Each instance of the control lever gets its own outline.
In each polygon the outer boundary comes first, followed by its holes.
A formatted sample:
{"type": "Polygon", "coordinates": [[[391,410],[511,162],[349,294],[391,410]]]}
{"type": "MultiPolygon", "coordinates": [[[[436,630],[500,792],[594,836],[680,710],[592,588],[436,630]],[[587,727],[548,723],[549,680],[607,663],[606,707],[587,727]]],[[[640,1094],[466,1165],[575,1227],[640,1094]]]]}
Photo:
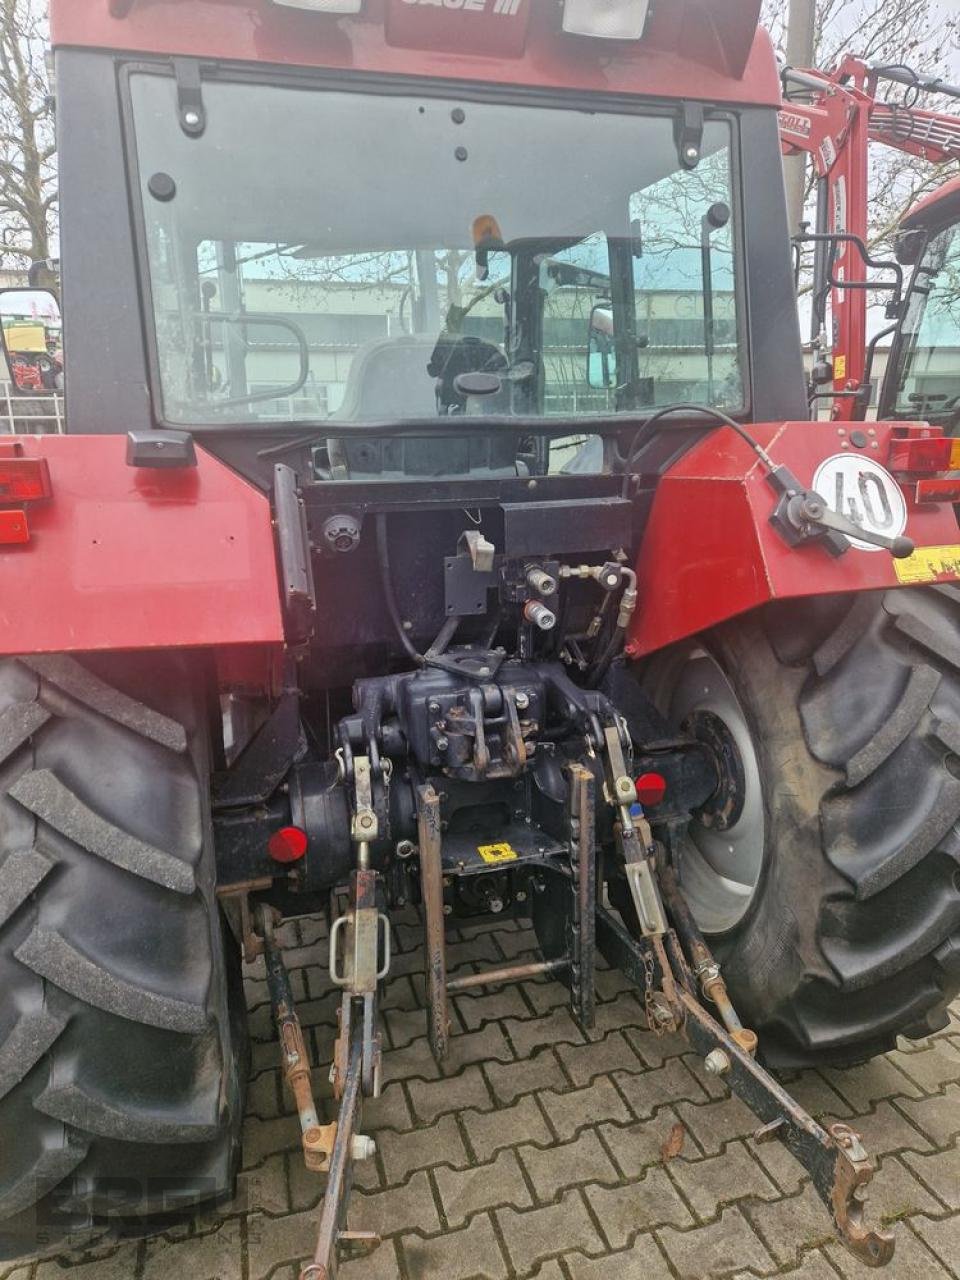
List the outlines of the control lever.
{"type": "Polygon", "coordinates": [[[817,493],[808,492],[790,499],[788,509],[789,518],[800,525],[817,526],[875,545],[889,551],[894,558],[901,559],[909,557],[915,551],[915,542],[904,536],[890,537],[864,528],[830,508],[817,493]]]}
{"type": "Polygon", "coordinates": [[[780,497],[770,521],[788,545],[795,546],[817,539],[832,556],[838,557],[850,549],[850,539],[857,539],[888,550],[894,558],[903,559],[911,555],[915,549],[915,543],[905,536],[891,537],[866,529],[829,507],[820,494],[806,488],[787,467],[781,465],[768,472],[766,480],[780,497]]]}

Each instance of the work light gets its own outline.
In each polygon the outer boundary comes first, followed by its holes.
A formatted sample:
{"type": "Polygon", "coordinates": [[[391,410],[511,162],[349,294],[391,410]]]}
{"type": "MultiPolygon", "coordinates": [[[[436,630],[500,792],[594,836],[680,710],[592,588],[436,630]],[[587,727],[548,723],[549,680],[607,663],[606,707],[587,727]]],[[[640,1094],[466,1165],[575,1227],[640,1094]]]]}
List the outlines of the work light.
{"type": "Polygon", "coordinates": [[[355,14],[360,12],[362,7],[362,0],[273,0],[274,4],[278,6],[331,14],[355,14]]]}
{"type": "Polygon", "coordinates": [[[609,39],[634,40],[642,37],[649,7],[649,0],[565,0],[563,18],[563,30],[567,33],[609,39]]]}

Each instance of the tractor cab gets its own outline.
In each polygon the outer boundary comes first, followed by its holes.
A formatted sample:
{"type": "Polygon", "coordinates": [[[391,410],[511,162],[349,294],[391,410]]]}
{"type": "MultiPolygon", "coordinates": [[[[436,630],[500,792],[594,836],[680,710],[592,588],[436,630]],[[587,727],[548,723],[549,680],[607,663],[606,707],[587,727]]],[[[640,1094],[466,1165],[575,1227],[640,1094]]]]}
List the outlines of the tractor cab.
{"type": "Polygon", "coordinates": [[[880,417],[912,420],[920,417],[942,427],[948,435],[956,435],[960,426],[960,179],[953,179],[914,207],[903,221],[896,249],[902,264],[914,267],[904,314],[895,339],[881,396],[880,417]]]}

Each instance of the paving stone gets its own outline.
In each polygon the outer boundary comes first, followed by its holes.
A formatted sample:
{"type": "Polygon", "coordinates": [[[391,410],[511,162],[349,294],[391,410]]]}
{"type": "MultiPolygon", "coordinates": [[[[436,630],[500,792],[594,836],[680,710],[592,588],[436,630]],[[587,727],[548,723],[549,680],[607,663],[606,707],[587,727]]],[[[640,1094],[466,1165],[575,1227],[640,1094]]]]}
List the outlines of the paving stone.
{"type": "MultiPolygon", "coordinates": [[[[816,1250],[812,1250],[804,1253],[798,1266],[794,1268],[786,1267],[777,1271],[777,1280],[784,1278],[788,1280],[837,1280],[837,1273],[828,1261],[823,1252],[816,1250]]],[[[755,1272],[742,1271],[736,1273],[730,1280],[756,1280],[755,1272]]]]}
{"type": "MultiPolygon", "coordinates": [[[[298,1280],[300,1264],[312,1258],[316,1245],[318,1222],[316,1210],[312,1209],[278,1218],[252,1214],[247,1223],[247,1254],[250,1280],[298,1280]],[[277,1264],[293,1263],[287,1270],[277,1264]]],[[[372,1256],[361,1263],[368,1269],[358,1271],[356,1262],[345,1264],[341,1269],[341,1280],[397,1280],[400,1274],[393,1245],[388,1242],[381,1245],[372,1256]]],[[[194,1280],[193,1274],[188,1271],[183,1274],[185,1280],[194,1280]]],[[[352,1214],[348,1225],[354,1226],[352,1214]]]]}
{"type": "Polygon", "coordinates": [[[500,1149],[525,1142],[547,1145],[552,1141],[550,1130],[534,1096],[529,1094],[511,1106],[484,1113],[471,1110],[463,1112],[461,1117],[469,1142],[479,1161],[484,1164],[500,1149]]]}
{"type": "Polygon", "coordinates": [[[601,1251],[602,1244],[585,1205],[578,1192],[570,1190],[556,1205],[520,1212],[508,1208],[496,1210],[495,1217],[503,1237],[515,1273],[524,1274],[543,1258],[575,1250],[595,1255],[601,1251]]]}
{"type": "Polygon", "coordinates": [[[747,1267],[763,1274],[773,1269],[771,1256],[738,1208],[733,1207],[723,1210],[719,1221],[683,1233],[669,1226],[660,1230],[659,1237],[680,1280],[701,1280],[747,1267]]]}
{"type": "Polygon", "coordinates": [[[470,1066],[458,1076],[436,1081],[412,1080],[408,1082],[409,1097],[415,1115],[422,1122],[429,1123],[442,1114],[470,1107],[481,1109],[490,1107],[492,1103],[484,1078],[478,1066],[470,1066]]]}
{"type": "Polygon", "coordinates": [[[607,1122],[628,1123],[632,1118],[629,1109],[611,1079],[607,1077],[599,1077],[587,1088],[558,1093],[552,1090],[542,1090],[538,1096],[541,1104],[554,1130],[561,1141],[570,1140],[582,1127],[607,1122]]]}
{"type": "Polygon", "coordinates": [[[748,1139],[748,1148],[770,1177],[783,1192],[791,1195],[797,1191],[808,1176],[800,1163],[791,1153],[784,1143],[778,1139],[760,1143],[748,1139]]]}
{"type": "MultiPolygon", "coordinates": [[[[458,970],[467,966],[488,967],[499,967],[503,964],[501,950],[497,945],[493,934],[487,933],[466,941],[449,943],[446,948],[447,972],[452,975],[458,970]]],[[[511,938],[520,935],[507,933],[506,937],[511,938]]]]}
{"type": "Polygon", "coordinates": [[[280,1153],[269,1158],[257,1167],[239,1174],[234,1205],[239,1212],[253,1212],[260,1211],[272,1214],[282,1214],[290,1211],[290,1198],[287,1178],[286,1157],[280,1153]]]}
{"type": "Polygon", "coordinates": [[[511,1150],[503,1150],[492,1163],[458,1172],[445,1167],[436,1169],[434,1176],[446,1219],[451,1228],[458,1228],[477,1212],[507,1205],[517,1208],[531,1207],[533,1201],[515,1152],[511,1150]]]}
{"type": "Polygon", "coordinates": [[[666,1103],[673,1103],[681,1099],[706,1102],[707,1096],[685,1065],[683,1059],[668,1060],[660,1069],[648,1070],[640,1074],[617,1073],[614,1078],[636,1116],[642,1119],[653,1115],[657,1108],[666,1103]]]}
{"type": "Polygon", "coordinates": [[[598,1075],[607,1075],[615,1071],[640,1072],[645,1068],[621,1032],[612,1032],[599,1042],[575,1046],[562,1044],[556,1047],[556,1053],[574,1084],[579,1087],[586,1085],[598,1075]]]}
{"type": "Polygon", "coordinates": [[[401,975],[388,981],[385,985],[379,1003],[382,1011],[394,1009],[412,1010],[422,1007],[422,1003],[409,976],[401,975]]]}
{"type": "Polygon", "coordinates": [[[384,1084],[397,1080],[416,1078],[427,1080],[434,1080],[439,1078],[441,1074],[426,1039],[421,1039],[400,1050],[384,1051],[382,1072],[384,1084]]]}
{"type": "Polygon", "coordinates": [[[586,1188],[585,1194],[610,1246],[614,1249],[623,1249],[636,1234],[666,1224],[682,1227],[693,1226],[694,1219],[662,1167],[652,1166],[638,1179],[614,1188],[591,1186],[586,1188]]]}
{"type": "Polygon", "coordinates": [[[245,1120],[243,1130],[243,1167],[249,1169],[259,1164],[268,1156],[280,1152],[296,1150],[300,1144],[300,1127],[296,1116],[287,1115],[277,1119],[261,1120],[251,1116],[245,1120]]]}
{"type": "Polygon", "coordinates": [[[383,1012],[383,1020],[386,1030],[391,1050],[403,1049],[415,1041],[424,1039],[426,1032],[426,1019],[423,1011],[417,1008],[409,1009],[389,1009],[383,1012]]]}
{"type": "Polygon", "coordinates": [[[807,1184],[798,1195],[773,1202],[742,1207],[744,1212],[781,1265],[797,1265],[801,1251],[829,1243],[836,1238],[827,1210],[811,1185],[807,1184]]]}
{"type": "Polygon", "coordinates": [[[925,1213],[937,1215],[943,1212],[943,1207],[935,1197],[903,1162],[903,1157],[887,1156],[878,1162],[877,1171],[868,1189],[869,1212],[873,1220],[879,1220],[886,1224],[916,1213],[925,1213]]]}
{"type": "Polygon", "coordinates": [[[705,1220],[715,1217],[721,1205],[749,1197],[771,1200],[779,1197],[780,1192],[742,1142],[731,1142],[720,1156],[691,1161],[681,1156],[669,1162],[669,1173],[698,1216],[705,1220]]]}
{"type": "Polygon", "coordinates": [[[760,1125],[757,1118],[742,1101],[733,1095],[725,1099],[696,1106],[686,1101],[679,1101],[675,1106],[680,1118],[707,1155],[718,1154],[727,1141],[752,1135],[760,1125]]]}
{"type": "MultiPolygon", "coordinates": [[[[40,1263],[35,1273],[36,1280],[131,1280],[137,1273],[141,1244],[131,1244],[105,1255],[86,1261],[81,1258],[59,1258],[40,1263]]],[[[28,1273],[22,1272],[16,1276],[19,1280],[28,1273]]]]}
{"type": "Polygon", "coordinates": [[[449,1043],[449,1052],[442,1066],[442,1071],[444,1075],[456,1074],[468,1065],[493,1061],[509,1062],[514,1060],[516,1056],[501,1026],[497,1023],[489,1023],[481,1029],[452,1036],[449,1043]]]}
{"type": "Polygon", "coordinates": [[[281,1101],[281,1085],[279,1072],[264,1072],[249,1083],[247,1096],[246,1111],[247,1116],[255,1116],[261,1119],[272,1119],[282,1114],[281,1101]]]}
{"type": "Polygon", "coordinates": [[[596,1004],[595,1026],[589,1033],[590,1039],[602,1039],[611,1031],[631,1029],[639,1032],[645,1025],[645,1016],[633,990],[617,994],[612,1000],[596,1004]]]}
{"type": "MultiPolygon", "coordinates": [[[[836,1119],[850,1117],[853,1112],[848,1100],[833,1084],[817,1071],[807,1070],[784,1079],[785,1086],[802,1108],[817,1119],[828,1115],[836,1119]]],[[[865,1081],[864,1095],[870,1092],[869,1081],[874,1080],[873,1089],[879,1097],[886,1096],[882,1091],[883,1086],[873,1073],[868,1072],[865,1068],[855,1068],[854,1071],[863,1070],[865,1081]]],[[[869,1111],[869,1105],[862,1104],[861,1111],[869,1111]]]]}
{"type": "MultiPolygon", "coordinates": [[[[340,1264],[337,1280],[401,1280],[402,1274],[398,1259],[395,1241],[384,1241],[372,1254],[365,1258],[361,1257],[340,1264]]],[[[295,1272],[291,1280],[300,1280],[295,1272]]]]}
{"type": "Polygon", "coordinates": [[[477,1029],[486,1022],[510,1018],[520,1018],[529,1017],[529,1011],[519,987],[515,984],[503,987],[489,994],[471,994],[465,993],[455,998],[454,1005],[467,1030],[477,1029]]]}
{"type": "Polygon", "coordinates": [[[905,1152],[902,1158],[909,1168],[951,1209],[960,1211],[960,1142],[944,1151],[922,1155],[912,1152],[905,1152]]]}
{"type": "MultiPolygon", "coordinates": [[[[892,1280],[949,1280],[950,1273],[931,1250],[914,1235],[907,1223],[899,1223],[893,1228],[896,1244],[894,1258],[887,1271],[892,1280]]],[[[836,1241],[824,1247],[824,1251],[841,1275],[847,1280],[876,1280],[885,1273],[867,1266],[836,1241]]]]}
{"type": "Polygon", "coordinates": [[[511,1273],[502,1253],[490,1216],[482,1215],[475,1218],[465,1230],[446,1234],[438,1239],[424,1240],[414,1235],[405,1235],[400,1242],[409,1275],[419,1280],[507,1280],[511,1273]]]}
{"type": "Polygon", "coordinates": [[[431,1234],[440,1230],[440,1220],[428,1174],[424,1171],[417,1171],[404,1185],[373,1193],[356,1192],[352,1198],[348,1221],[351,1230],[372,1231],[386,1237],[412,1228],[425,1234],[431,1234]]]}
{"type": "Polygon", "coordinates": [[[911,1226],[929,1248],[947,1268],[955,1270],[960,1262],[960,1219],[956,1216],[939,1220],[933,1220],[922,1215],[911,1219],[911,1226]]]}
{"type": "Polygon", "coordinates": [[[463,1168],[470,1162],[454,1115],[445,1115],[429,1127],[402,1133],[384,1131],[378,1136],[377,1145],[388,1185],[403,1182],[411,1172],[447,1162],[457,1168],[463,1168]]]}
{"type": "Polygon", "coordinates": [[[910,1054],[894,1051],[878,1062],[888,1062],[899,1069],[924,1090],[933,1091],[952,1081],[960,1080],[960,1049],[945,1038],[934,1041],[929,1048],[910,1054]]]}
{"type": "Polygon", "coordinates": [[[521,957],[533,953],[539,954],[539,945],[534,929],[525,929],[512,933],[497,933],[497,942],[505,959],[512,963],[521,957]]]}
{"type": "Polygon", "coordinates": [[[590,1259],[579,1253],[567,1254],[563,1260],[572,1280],[670,1280],[671,1274],[662,1253],[652,1235],[641,1235],[636,1238],[627,1252],[608,1254],[600,1258],[590,1259]]]}
{"type": "Polygon", "coordinates": [[[636,986],[622,971],[608,968],[598,968],[596,975],[596,993],[598,1001],[605,1001],[614,999],[623,992],[637,990],[636,986]]]}
{"type": "Polygon", "coordinates": [[[579,1044],[584,1043],[584,1036],[574,1021],[568,1007],[560,1007],[541,1017],[524,1020],[509,1019],[504,1024],[504,1029],[510,1037],[519,1058],[526,1058],[534,1050],[542,1046],[562,1043],[579,1044]]]}
{"type": "Polygon", "coordinates": [[[414,1124],[402,1082],[394,1082],[384,1088],[379,1098],[365,1099],[363,1107],[363,1128],[366,1133],[375,1133],[387,1129],[391,1129],[400,1131],[409,1129],[414,1124]]]}
{"type": "MultiPolygon", "coordinates": [[[[618,1167],[627,1178],[637,1178],[648,1165],[662,1163],[662,1147],[671,1135],[674,1127],[679,1122],[676,1113],[668,1108],[663,1108],[649,1120],[635,1121],[625,1126],[606,1124],[600,1125],[600,1132],[618,1167]]],[[[694,1159],[699,1152],[684,1129],[684,1152],[694,1159]]]]}
{"type": "MultiPolygon", "coordinates": [[[[922,1132],[932,1139],[938,1147],[944,1147],[960,1134],[960,1084],[947,1086],[943,1094],[915,1100],[901,1099],[897,1105],[922,1132]]],[[[925,1149],[905,1140],[902,1145],[920,1150],[925,1149]]]]}
{"type": "MultiPolygon", "coordinates": [[[[911,1078],[895,1065],[896,1055],[892,1054],[855,1067],[842,1069],[824,1068],[822,1072],[823,1076],[857,1113],[867,1111],[873,1103],[886,1098],[919,1096],[920,1090],[911,1078]]],[[[907,1055],[900,1055],[905,1061],[907,1055]]]]}
{"type": "Polygon", "coordinates": [[[540,1202],[552,1202],[561,1190],[571,1186],[595,1182],[615,1183],[618,1175],[595,1130],[588,1129],[572,1142],[551,1146],[544,1150],[529,1146],[521,1147],[519,1153],[540,1202]]]}
{"type": "Polygon", "coordinates": [[[570,998],[570,991],[561,983],[554,980],[529,980],[521,984],[526,997],[538,1014],[543,1013],[560,1006],[569,1006],[570,998]]]}
{"type": "Polygon", "coordinates": [[[147,1241],[142,1280],[167,1280],[176,1275],[190,1276],[190,1280],[242,1280],[243,1266],[241,1247],[241,1224],[239,1220],[229,1220],[212,1233],[171,1243],[162,1237],[147,1241]]]}
{"type": "Polygon", "coordinates": [[[507,1064],[491,1063],[485,1065],[484,1070],[494,1096],[499,1103],[509,1104],[522,1095],[546,1088],[563,1089],[568,1087],[568,1082],[555,1056],[553,1049],[544,1049],[524,1060],[507,1064]]]}
{"type": "Polygon", "coordinates": [[[662,1066],[667,1060],[689,1054],[690,1045],[686,1037],[679,1033],[674,1033],[658,1036],[645,1029],[631,1027],[625,1029],[625,1035],[645,1066],[655,1068],[662,1066]]]}

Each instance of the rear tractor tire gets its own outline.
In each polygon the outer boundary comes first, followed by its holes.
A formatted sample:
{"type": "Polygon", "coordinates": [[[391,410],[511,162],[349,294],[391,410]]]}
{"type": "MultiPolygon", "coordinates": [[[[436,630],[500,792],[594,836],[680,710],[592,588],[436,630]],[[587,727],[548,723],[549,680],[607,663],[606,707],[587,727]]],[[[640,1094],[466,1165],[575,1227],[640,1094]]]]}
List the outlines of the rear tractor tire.
{"type": "Polygon", "coordinates": [[[110,655],[102,659],[55,657],[0,659],[0,1258],[20,1257],[66,1242],[151,1229],[190,1207],[231,1195],[237,1162],[246,1072],[245,1026],[237,962],[224,947],[217,901],[209,807],[209,769],[204,704],[187,657],[110,655]]]}
{"type": "Polygon", "coordinates": [[[721,965],[741,1018],[759,1034],[764,1060],[776,1067],[859,1062],[892,1048],[898,1034],[917,1039],[946,1024],[948,1006],[960,987],[960,592],[948,585],[773,604],[652,657],[638,673],[644,689],[671,722],[709,740],[723,763],[724,786],[691,823],[678,851],[680,883],[721,965]]]}

